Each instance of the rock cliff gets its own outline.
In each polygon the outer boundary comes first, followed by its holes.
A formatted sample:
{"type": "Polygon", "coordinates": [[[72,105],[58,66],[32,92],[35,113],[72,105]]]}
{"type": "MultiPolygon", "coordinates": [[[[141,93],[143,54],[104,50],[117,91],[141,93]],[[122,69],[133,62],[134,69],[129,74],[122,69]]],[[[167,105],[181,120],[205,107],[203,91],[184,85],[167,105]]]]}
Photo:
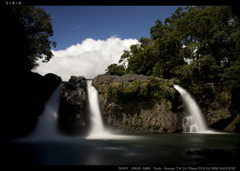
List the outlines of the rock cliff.
{"type": "MultiPolygon", "coordinates": [[[[105,125],[119,132],[142,133],[170,133],[182,131],[182,121],[184,109],[180,95],[173,87],[173,84],[175,84],[176,80],[169,80],[141,75],[131,74],[127,74],[122,76],[112,75],[99,75],[93,79],[93,84],[99,93],[99,97],[100,105],[105,125]]],[[[196,102],[201,104],[205,118],[209,127],[221,131],[239,131],[239,118],[234,115],[231,115],[229,108],[231,103],[231,95],[227,92],[218,90],[215,86],[209,85],[204,88],[208,90],[209,94],[202,96],[199,100],[197,95],[196,102]],[[208,98],[211,99],[208,103],[204,103],[208,98]]]]}
{"type": "Polygon", "coordinates": [[[101,110],[106,125],[119,132],[140,133],[170,133],[177,132],[182,130],[182,114],[175,106],[181,105],[177,92],[173,87],[173,81],[150,77],[142,75],[131,74],[127,74],[122,76],[110,75],[99,75],[93,80],[93,84],[98,91],[101,110]]]}
{"type": "Polygon", "coordinates": [[[61,96],[59,110],[59,122],[58,124],[60,129],[63,133],[68,135],[81,134],[86,134],[89,128],[88,111],[88,102],[86,86],[86,80],[84,77],[80,76],[81,77],[72,76],[68,82],[64,82],[62,83],[61,92],[61,96]]]}

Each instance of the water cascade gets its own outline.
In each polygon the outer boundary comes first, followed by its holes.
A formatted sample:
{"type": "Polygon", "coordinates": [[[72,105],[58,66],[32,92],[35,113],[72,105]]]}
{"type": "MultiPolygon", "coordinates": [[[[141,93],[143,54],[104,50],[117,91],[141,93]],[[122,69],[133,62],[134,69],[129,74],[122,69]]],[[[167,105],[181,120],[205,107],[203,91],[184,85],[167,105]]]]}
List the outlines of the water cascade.
{"type": "Polygon", "coordinates": [[[35,129],[32,134],[28,137],[26,138],[29,138],[33,140],[52,140],[62,136],[58,133],[56,123],[57,115],[59,107],[60,97],[61,83],[55,90],[52,94],[49,99],[46,103],[42,114],[43,115],[39,116],[37,125],[35,129]]]}
{"type": "Polygon", "coordinates": [[[184,117],[183,120],[183,132],[194,133],[201,133],[212,132],[208,130],[208,127],[201,111],[198,105],[187,91],[178,85],[174,85],[174,87],[180,94],[183,100],[186,112],[187,112],[188,116],[184,117]]]}
{"type": "Polygon", "coordinates": [[[87,87],[89,102],[90,113],[91,119],[90,117],[91,124],[91,128],[89,136],[87,138],[89,139],[108,138],[112,137],[112,133],[111,135],[107,130],[105,130],[103,123],[99,106],[98,97],[98,93],[96,89],[92,86],[92,80],[88,80],[87,83],[87,87]]]}

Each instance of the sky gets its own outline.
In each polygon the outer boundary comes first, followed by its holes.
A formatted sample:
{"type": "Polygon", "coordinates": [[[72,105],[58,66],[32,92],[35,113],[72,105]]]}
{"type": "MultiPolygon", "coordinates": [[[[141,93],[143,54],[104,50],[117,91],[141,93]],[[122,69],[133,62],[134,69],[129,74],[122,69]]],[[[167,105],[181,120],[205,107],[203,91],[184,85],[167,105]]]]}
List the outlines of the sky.
{"type": "Polygon", "coordinates": [[[129,50],[131,45],[139,43],[139,39],[142,37],[150,38],[150,28],[154,25],[156,20],[160,20],[164,22],[165,18],[170,17],[179,6],[36,6],[43,9],[51,16],[51,22],[53,27],[54,35],[49,39],[57,42],[57,47],[51,49],[54,55],[48,63],[43,63],[39,62],[39,67],[34,71],[44,75],[48,73],[53,73],[61,76],[64,81],[68,81],[71,76],[83,76],[87,78],[93,78],[99,74],[104,74],[108,65],[118,62],[124,50],[129,50]]]}

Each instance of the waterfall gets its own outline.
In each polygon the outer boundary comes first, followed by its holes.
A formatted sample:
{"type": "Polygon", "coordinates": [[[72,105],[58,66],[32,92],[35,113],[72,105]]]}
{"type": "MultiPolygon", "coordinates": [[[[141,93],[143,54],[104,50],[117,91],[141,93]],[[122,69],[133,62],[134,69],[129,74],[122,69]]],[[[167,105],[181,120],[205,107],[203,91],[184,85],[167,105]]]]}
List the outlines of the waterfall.
{"type": "Polygon", "coordinates": [[[118,135],[111,133],[111,131],[106,129],[104,126],[100,109],[99,105],[98,94],[97,90],[92,85],[92,80],[88,80],[87,83],[87,88],[89,104],[90,113],[91,119],[90,117],[91,127],[90,132],[88,136],[85,138],[90,139],[117,139],[126,140],[135,139],[138,137],[126,135],[118,135]]]}
{"type": "Polygon", "coordinates": [[[39,116],[37,125],[35,129],[32,134],[28,137],[26,138],[29,138],[33,140],[52,140],[60,136],[59,134],[58,134],[56,121],[59,107],[60,97],[61,83],[55,90],[52,94],[49,99],[46,103],[42,114],[43,115],[39,116]]]}
{"type": "Polygon", "coordinates": [[[198,105],[187,91],[178,85],[174,85],[174,87],[180,94],[183,100],[186,111],[189,116],[184,117],[183,120],[183,132],[187,132],[194,133],[194,132],[198,133],[202,133],[209,132],[208,127],[201,111],[198,105]]]}
{"type": "Polygon", "coordinates": [[[106,130],[105,130],[101,114],[99,104],[98,97],[98,93],[96,89],[92,85],[92,80],[88,80],[87,83],[87,88],[89,103],[90,114],[91,118],[90,117],[91,126],[90,133],[87,138],[90,139],[102,138],[111,137],[111,134],[106,130]]]}

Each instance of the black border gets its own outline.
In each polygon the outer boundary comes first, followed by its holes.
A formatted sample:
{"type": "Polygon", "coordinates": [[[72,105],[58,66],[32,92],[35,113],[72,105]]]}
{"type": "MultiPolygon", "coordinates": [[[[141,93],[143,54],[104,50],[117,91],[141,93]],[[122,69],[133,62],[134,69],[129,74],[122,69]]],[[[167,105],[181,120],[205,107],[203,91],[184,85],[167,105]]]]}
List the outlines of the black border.
{"type": "MultiPolygon", "coordinates": [[[[137,0],[132,1],[128,0],[5,0],[1,1],[1,7],[6,6],[6,2],[11,2],[9,3],[15,2],[22,5],[45,6],[169,6],[167,5],[174,6],[184,6],[205,5],[209,6],[216,5],[230,5],[235,7],[239,9],[239,4],[238,0],[137,0]]],[[[127,167],[127,170],[132,170],[131,167],[151,167],[151,170],[156,170],[152,167],[162,167],[160,168],[166,167],[163,165],[160,166],[156,165],[146,165],[148,166],[140,165],[85,165],[68,165],[38,166],[34,166],[28,165],[30,166],[20,166],[20,168],[24,168],[38,170],[54,169],[67,170],[94,170],[98,171],[105,170],[105,171],[112,170],[124,170],[120,168],[127,167]]],[[[188,167],[190,166],[166,166],[168,168],[174,168],[178,167],[179,168],[188,167]]],[[[239,166],[229,166],[231,167],[236,167],[236,170],[238,170],[239,166]]],[[[14,168],[19,167],[15,165],[14,168]]],[[[221,165],[216,167],[222,167],[221,165]]],[[[195,167],[194,165],[190,167],[195,167]]],[[[161,170],[166,170],[165,168],[161,170]]]]}
{"type": "Polygon", "coordinates": [[[15,2],[17,3],[22,2],[19,4],[23,5],[50,6],[73,6],[77,5],[82,6],[156,6],[160,5],[165,6],[169,5],[171,6],[175,5],[178,6],[182,6],[187,5],[185,6],[204,5],[230,5],[234,6],[238,5],[239,6],[238,0],[137,0],[132,1],[128,0],[4,0],[0,3],[3,5],[6,5],[6,2],[15,2]]]}
{"type": "Polygon", "coordinates": [[[178,165],[165,165],[115,165],[30,165],[26,166],[22,165],[18,166],[14,165],[16,166],[8,166],[9,169],[16,169],[17,166],[21,171],[21,169],[32,170],[36,171],[39,170],[48,170],[52,171],[56,169],[57,170],[61,170],[68,171],[72,170],[77,171],[88,171],[86,170],[95,171],[167,171],[171,170],[180,171],[192,170],[194,171],[198,170],[203,171],[209,170],[207,171],[231,170],[235,171],[239,170],[239,164],[238,166],[224,165],[217,166],[213,165],[178,165]]]}

